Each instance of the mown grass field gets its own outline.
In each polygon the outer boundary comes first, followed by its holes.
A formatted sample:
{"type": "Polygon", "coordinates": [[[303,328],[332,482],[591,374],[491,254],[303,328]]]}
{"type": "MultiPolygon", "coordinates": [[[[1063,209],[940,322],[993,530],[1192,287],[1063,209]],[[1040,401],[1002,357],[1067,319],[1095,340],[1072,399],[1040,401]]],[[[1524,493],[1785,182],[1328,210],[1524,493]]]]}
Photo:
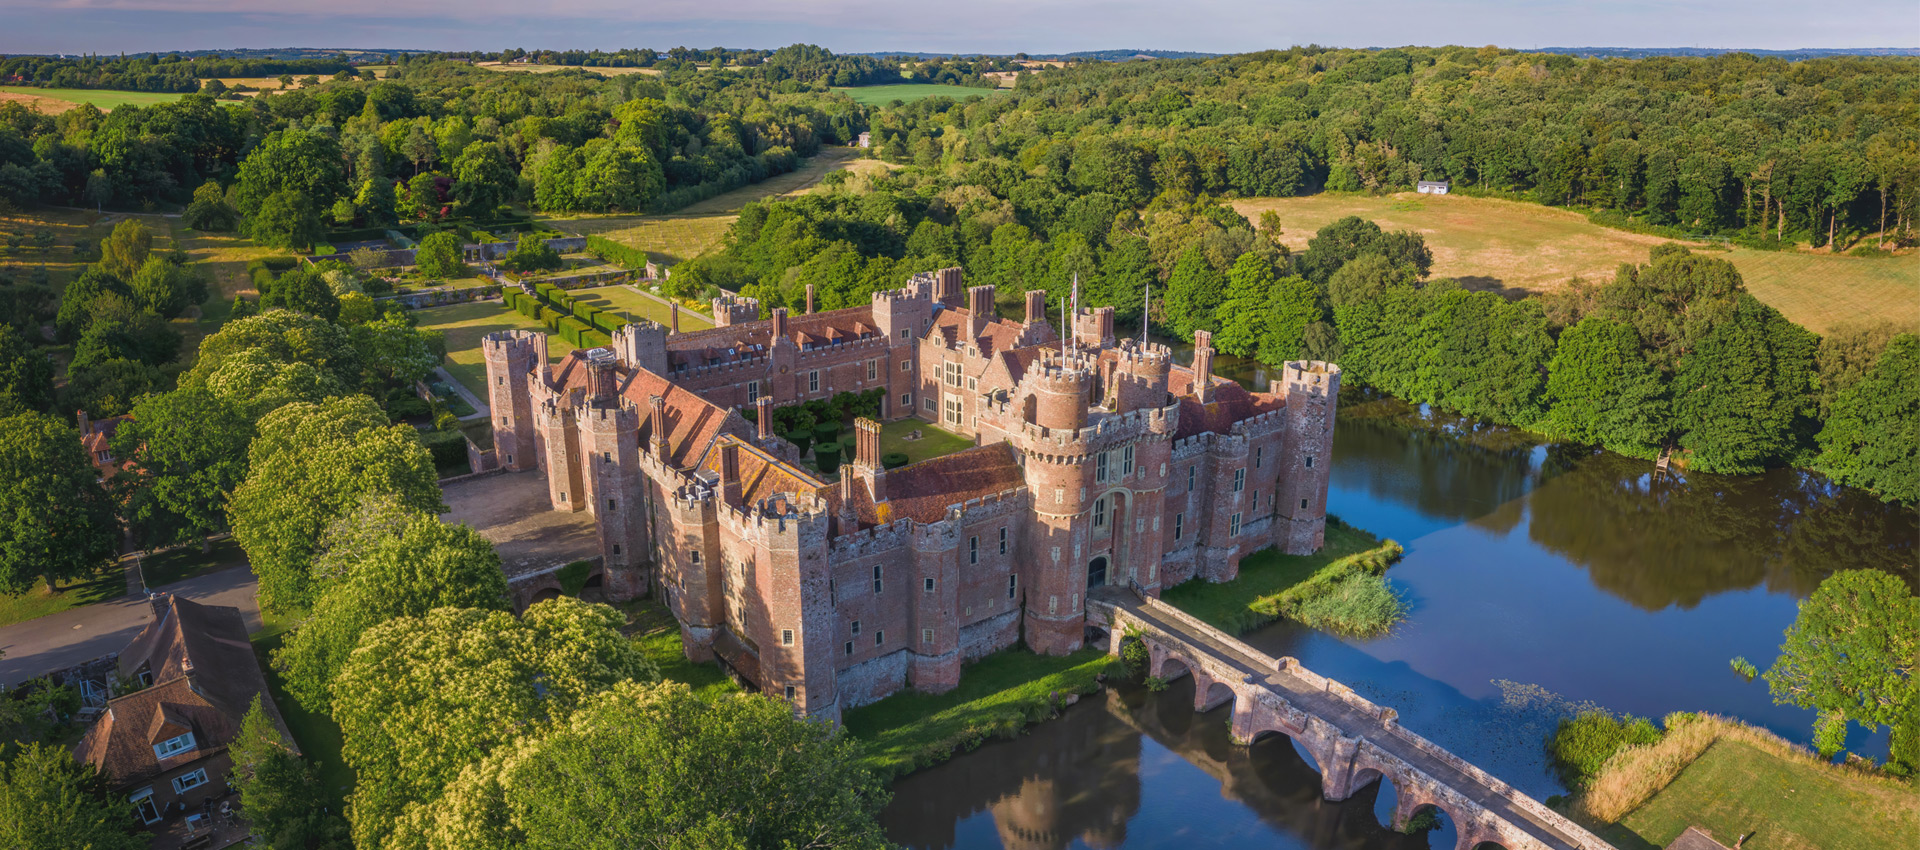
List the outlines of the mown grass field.
{"type": "Polygon", "coordinates": [[[909,463],[916,463],[974,447],[975,440],[949,432],[917,419],[905,419],[882,424],[880,451],[883,455],[898,452],[909,456],[909,463]],[[923,435],[917,440],[909,441],[904,439],[907,434],[917,429],[923,435]]]}
{"type": "MultiPolygon", "coordinates": [[[[1385,229],[1409,229],[1423,234],[1435,257],[1433,275],[1458,279],[1473,288],[1512,292],[1549,292],[1575,277],[1602,282],[1611,280],[1620,263],[1646,261],[1649,248],[1671,240],[1596,226],[1578,212],[1522,202],[1454,195],[1434,197],[1408,193],[1384,196],[1326,193],[1304,197],[1244,199],[1230,204],[1253,222],[1267,209],[1279,214],[1283,241],[1294,251],[1301,251],[1319,228],[1349,214],[1372,220],[1385,229]]],[[[1755,296],[1810,329],[1821,333],[1840,320],[1885,318],[1920,328],[1920,262],[1912,257],[1873,259],[1800,252],[1771,252],[1737,249],[1713,254],[1731,260],[1755,296]]]]}
{"type": "MultiPolygon", "coordinates": [[[[669,325],[670,311],[666,305],[624,285],[575,290],[570,292],[577,302],[637,319],[645,319],[669,325]]],[[[679,327],[683,332],[710,328],[715,325],[709,317],[682,306],[679,318],[679,327]]]]}
{"type": "Polygon", "coordinates": [[[837,87],[832,90],[846,94],[858,103],[868,106],[885,106],[895,100],[910,102],[930,97],[943,96],[961,100],[973,95],[988,96],[1004,90],[937,84],[894,84],[886,85],[851,87],[837,87]]]}
{"type": "Polygon", "coordinates": [[[659,670],[663,679],[686,684],[697,696],[708,699],[741,691],[731,678],[714,662],[696,663],[686,658],[681,640],[679,626],[669,611],[657,602],[642,600],[621,606],[629,616],[626,631],[659,670]]]}
{"type": "Polygon", "coordinates": [[[1264,549],[1245,557],[1241,562],[1238,577],[1231,582],[1217,583],[1193,580],[1165,590],[1163,600],[1231,634],[1246,631],[1249,626],[1272,619],[1256,615],[1249,607],[1262,598],[1274,595],[1311,578],[1321,570],[1342,559],[1362,553],[1383,545],[1381,540],[1369,532],[1346,525],[1329,522],[1326,527],[1324,546],[1312,555],[1285,555],[1274,549],[1264,549]]]}
{"type": "Polygon", "coordinates": [[[104,566],[90,575],[57,583],[60,591],[49,593],[44,580],[38,581],[29,589],[18,595],[0,595],[0,626],[12,625],[78,607],[119,597],[126,593],[125,573],[122,564],[116,561],[104,566]]]}
{"type": "MultiPolygon", "coordinates": [[[[543,324],[506,307],[496,300],[421,309],[413,313],[420,327],[438,330],[444,334],[448,353],[444,369],[477,397],[484,399],[486,395],[485,368],[481,340],[488,333],[502,330],[521,329],[546,332],[543,324]]],[[[556,361],[572,351],[574,347],[556,334],[548,334],[549,359],[556,361]]]]}
{"type": "Polygon", "coordinates": [[[120,106],[147,106],[179,100],[184,95],[180,93],[138,92],[97,89],[67,89],[20,86],[0,86],[1,92],[66,102],[75,105],[89,103],[106,112],[120,106]]]}
{"type": "Polygon", "coordinates": [[[1744,850],[1907,850],[1920,834],[1920,797],[1911,786],[1858,780],[1843,773],[1785,759],[1745,741],[1723,738],[1715,742],[1662,791],[1601,835],[1623,850],[1650,850],[1666,846],[1690,826],[1698,826],[1729,847],[1740,837],[1751,833],[1744,850]]]}

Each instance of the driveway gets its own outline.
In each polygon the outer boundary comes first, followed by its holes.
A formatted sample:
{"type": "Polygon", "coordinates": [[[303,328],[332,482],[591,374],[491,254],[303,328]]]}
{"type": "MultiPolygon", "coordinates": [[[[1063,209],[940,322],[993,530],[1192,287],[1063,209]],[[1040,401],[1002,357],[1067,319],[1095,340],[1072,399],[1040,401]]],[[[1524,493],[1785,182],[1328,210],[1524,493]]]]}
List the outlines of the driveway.
{"type": "MultiPolygon", "coordinates": [[[[53,614],[0,629],[0,684],[13,684],[123,650],[153,618],[152,606],[143,597],[129,596],[53,614]]],[[[249,567],[243,565],[188,579],[159,589],[204,604],[240,608],[250,633],[262,627],[255,592],[257,583],[249,567]]]]}

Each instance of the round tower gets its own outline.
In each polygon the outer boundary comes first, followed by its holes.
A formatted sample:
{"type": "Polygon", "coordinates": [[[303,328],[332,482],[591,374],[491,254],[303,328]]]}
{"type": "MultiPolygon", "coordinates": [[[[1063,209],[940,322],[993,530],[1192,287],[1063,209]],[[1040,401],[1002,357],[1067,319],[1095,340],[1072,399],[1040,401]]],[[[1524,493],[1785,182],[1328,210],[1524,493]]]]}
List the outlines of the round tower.
{"type": "Polygon", "coordinates": [[[1022,382],[1033,398],[1032,423],[1053,430],[1078,430],[1086,425],[1094,371],[1084,359],[1068,355],[1056,355],[1041,362],[1022,382]]]}
{"type": "Polygon", "coordinates": [[[1118,410],[1123,413],[1137,410],[1162,408],[1169,403],[1168,390],[1172,360],[1172,350],[1164,345],[1128,340],[1118,351],[1118,364],[1115,375],[1118,410]]]}

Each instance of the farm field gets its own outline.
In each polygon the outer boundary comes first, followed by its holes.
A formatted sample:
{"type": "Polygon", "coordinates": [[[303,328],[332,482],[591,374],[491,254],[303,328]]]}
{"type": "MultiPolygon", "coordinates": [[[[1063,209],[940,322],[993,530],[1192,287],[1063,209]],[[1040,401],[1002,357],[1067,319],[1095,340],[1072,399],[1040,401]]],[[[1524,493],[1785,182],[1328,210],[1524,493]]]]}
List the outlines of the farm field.
{"type": "MultiPolygon", "coordinates": [[[[1268,209],[1279,214],[1283,242],[1294,251],[1304,250],[1317,229],[1348,214],[1370,219],[1386,229],[1409,229],[1423,234],[1434,255],[1433,276],[1455,278],[1472,288],[1512,293],[1550,291],[1576,276],[1591,281],[1609,281],[1621,262],[1645,262],[1649,248],[1672,240],[1596,226],[1577,212],[1515,201],[1459,196],[1424,196],[1412,193],[1378,196],[1325,193],[1306,197],[1248,199],[1230,202],[1238,212],[1255,222],[1268,209]]],[[[1734,262],[1754,295],[1810,329],[1821,333],[1838,321],[1855,318],[1885,318],[1920,327],[1920,269],[1912,258],[1874,259],[1795,252],[1767,252],[1740,248],[1715,254],[1734,262]]]]}
{"type": "MultiPolygon", "coordinates": [[[[421,327],[440,331],[444,336],[448,354],[444,369],[478,397],[485,399],[485,369],[481,340],[488,333],[503,330],[522,329],[546,332],[543,324],[506,307],[499,301],[482,301],[417,310],[412,313],[421,327]]],[[[557,361],[572,351],[574,347],[555,334],[548,334],[548,350],[550,361],[557,361]]]]}
{"type": "Polygon", "coordinates": [[[834,91],[845,93],[858,103],[868,106],[884,106],[896,99],[906,103],[930,97],[945,96],[960,100],[973,95],[987,96],[1003,90],[966,87],[953,85],[920,83],[853,87],[834,87],[834,91]]]}
{"type": "MultiPolygon", "coordinates": [[[[612,286],[574,290],[568,293],[580,303],[605,311],[612,311],[620,315],[669,324],[669,307],[625,285],[612,286]]],[[[704,330],[715,326],[710,318],[682,305],[678,324],[682,331],[704,330]]]]}
{"type": "Polygon", "coordinates": [[[61,112],[81,103],[91,103],[104,112],[119,106],[147,106],[179,100],[184,95],[180,93],[138,92],[97,89],[66,89],[17,86],[0,86],[0,93],[64,102],[69,105],[56,108],[51,104],[40,106],[44,111],[61,112]]]}
{"type": "Polygon", "coordinates": [[[607,76],[615,76],[633,74],[660,74],[659,70],[652,68],[628,67],[587,67],[533,64],[519,65],[495,62],[475,63],[474,67],[492,71],[530,73],[548,73],[576,68],[590,71],[607,76]]]}

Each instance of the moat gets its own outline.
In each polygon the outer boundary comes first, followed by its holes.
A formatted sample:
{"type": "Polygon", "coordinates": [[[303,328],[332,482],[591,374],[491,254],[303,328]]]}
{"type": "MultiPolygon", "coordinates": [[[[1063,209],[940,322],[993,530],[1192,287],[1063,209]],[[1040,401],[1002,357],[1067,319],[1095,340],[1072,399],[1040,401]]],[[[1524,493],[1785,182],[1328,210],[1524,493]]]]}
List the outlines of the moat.
{"type": "MultiPolygon", "coordinates": [[[[1811,712],[1772,704],[1763,681],[1746,682],[1728,667],[1734,655],[1768,666],[1799,601],[1831,570],[1872,566],[1914,578],[1916,515],[1793,469],[1746,477],[1691,475],[1669,480],[1653,478],[1652,464],[1576,447],[1535,445],[1512,434],[1458,436],[1441,427],[1408,427],[1404,405],[1346,401],[1337,428],[1329,510],[1351,524],[1405,543],[1407,555],[1388,575],[1411,604],[1410,620],[1384,639],[1350,642],[1281,622],[1245,638],[1268,655],[1289,656],[1400,713],[1402,723],[1540,799],[1564,791],[1547,768],[1541,743],[1558,716],[1584,703],[1655,717],[1677,710],[1703,710],[1738,717],[1803,743],[1810,737],[1811,712]]],[[[1190,678],[1161,693],[1125,686],[1092,696],[1017,740],[992,743],[898,782],[885,821],[893,839],[914,848],[1109,848],[1113,847],[1452,848],[1452,828],[1410,837],[1383,828],[1394,792],[1384,783],[1341,804],[1322,802],[1318,775],[1284,738],[1239,748],[1228,741],[1227,709],[1193,714],[1190,678]]],[[[1886,744],[1855,731],[1851,747],[1883,757],[1886,744]]],[[[1260,380],[1244,363],[1241,380],[1260,380]]]]}

